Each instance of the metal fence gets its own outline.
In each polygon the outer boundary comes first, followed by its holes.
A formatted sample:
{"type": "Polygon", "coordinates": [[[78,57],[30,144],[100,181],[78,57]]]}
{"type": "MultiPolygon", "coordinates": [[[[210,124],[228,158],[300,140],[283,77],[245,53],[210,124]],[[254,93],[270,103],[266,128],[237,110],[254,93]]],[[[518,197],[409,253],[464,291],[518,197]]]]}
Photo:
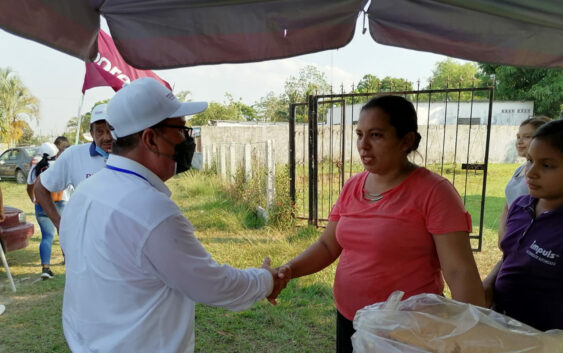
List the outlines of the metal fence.
{"type": "Polygon", "coordinates": [[[474,249],[480,252],[482,244],[483,224],[493,98],[493,88],[459,88],[457,89],[418,90],[352,94],[310,95],[307,102],[290,104],[289,132],[290,194],[296,208],[296,217],[308,220],[309,224],[319,226],[326,224],[329,213],[347,179],[364,170],[356,150],[355,130],[362,105],[375,96],[386,94],[400,95],[410,100],[418,112],[419,133],[423,136],[418,151],[409,156],[412,162],[425,167],[447,178],[457,189],[473,220],[474,233],[470,235],[474,249]],[[484,116],[475,116],[472,105],[478,100],[488,102],[488,113],[484,116]]]}

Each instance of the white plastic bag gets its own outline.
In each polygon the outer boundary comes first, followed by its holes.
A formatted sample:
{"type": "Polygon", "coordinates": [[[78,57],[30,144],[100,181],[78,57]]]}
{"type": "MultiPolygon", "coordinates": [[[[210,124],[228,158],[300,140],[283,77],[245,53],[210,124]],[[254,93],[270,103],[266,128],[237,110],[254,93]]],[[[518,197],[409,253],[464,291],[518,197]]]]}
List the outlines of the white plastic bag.
{"type": "Polygon", "coordinates": [[[508,317],[487,309],[463,303],[433,294],[421,294],[399,302],[402,292],[394,292],[387,301],[367,306],[356,313],[354,320],[355,334],[351,337],[355,353],[563,353],[563,330],[553,330],[542,332],[508,317]]]}

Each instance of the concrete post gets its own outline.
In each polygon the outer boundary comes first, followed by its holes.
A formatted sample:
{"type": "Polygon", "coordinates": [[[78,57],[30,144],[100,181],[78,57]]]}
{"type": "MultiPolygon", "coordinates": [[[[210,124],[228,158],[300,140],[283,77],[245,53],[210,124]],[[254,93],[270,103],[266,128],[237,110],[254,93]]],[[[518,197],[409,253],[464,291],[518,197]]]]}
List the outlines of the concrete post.
{"type": "MultiPolygon", "coordinates": [[[[211,151],[209,160],[210,166],[209,164],[210,169],[214,164],[216,169],[217,167],[218,169],[218,163],[217,146],[216,144],[212,144],[211,147],[211,151]]],[[[218,173],[218,170],[217,171],[218,173]]]]}
{"type": "Polygon", "coordinates": [[[252,173],[251,152],[251,145],[249,144],[245,144],[244,147],[244,160],[245,180],[248,182],[252,177],[252,173]]]}
{"type": "Polygon", "coordinates": [[[266,197],[267,203],[267,207],[270,208],[273,204],[275,197],[275,165],[274,161],[273,140],[266,140],[265,155],[266,179],[266,190],[267,194],[266,197]]]}
{"type": "Polygon", "coordinates": [[[226,146],[225,144],[221,144],[220,147],[220,156],[219,154],[220,162],[220,171],[223,182],[227,180],[226,155],[226,146]]]}
{"type": "Polygon", "coordinates": [[[229,146],[230,158],[230,182],[233,183],[235,182],[236,169],[237,165],[236,160],[236,145],[232,144],[229,146]]]}

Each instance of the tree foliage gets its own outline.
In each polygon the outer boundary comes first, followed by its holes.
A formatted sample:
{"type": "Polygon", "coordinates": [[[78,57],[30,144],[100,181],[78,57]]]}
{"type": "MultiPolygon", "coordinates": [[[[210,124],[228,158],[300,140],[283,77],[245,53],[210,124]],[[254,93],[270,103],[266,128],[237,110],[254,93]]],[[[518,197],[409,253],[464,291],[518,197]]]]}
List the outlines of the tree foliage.
{"type": "MultiPolygon", "coordinates": [[[[93,108],[99,104],[106,104],[110,101],[107,98],[106,100],[98,101],[92,105],[92,107],[85,113],[81,115],[80,124],[80,129],[79,140],[78,138],[79,143],[84,143],[89,141],[83,135],[90,132],[90,126],[91,112],[93,108]]],[[[74,143],[76,137],[78,121],[79,121],[78,117],[73,117],[67,122],[66,129],[64,135],[68,138],[71,143],[74,143]]]]}
{"type": "Polygon", "coordinates": [[[369,74],[367,74],[363,76],[363,77],[358,83],[357,87],[356,87],[355,91],[361,93],[375,92],[379,92],[380,91],[381,83],[380,79],[377,76],[369,74]]]}
{"type": "MultiPolygon", "coordinates": [[[[412,83],[405,79],[388,76],[382,79],[381,79],[374,75],[370,74],[366,74],[358,83],[357,87],[354,89],[353,93],[368,93],[387,92],[408,91],[413,90],[412,83]]],[[[364,101],[363,99],[353,98],[347,98],[346,100],[347,104],[353,104],[364,101]]]]}
{"type": "Polygon", "coordinates": [[[402,78],[396,78],[388,76],[387,76],[381,80],[380,89],[382,91],[408,91],[413,89],[412,83],[402,78]]]}
{"type": "Polygon", "coordinates": [[[200,113],[195,115],[189,121],[190,126],[198,126],[207,125],[210,121],[215,120],[251,121],[256,119],[256,111],[251,107],[242,103],[241,99],[235,100],[232,95],[226,93],[226,102],[224,103],[211,102],[206,110],[200,113]]]}
{"type": "MultiPolygon", "coordinates": [[[[425,89],[446,89],[467,88],[478,87],[480,82],[478,74],[479,69],[476,63],[467,63],[463,64],[450,58],[437,62],[433,71],[428,85],[425,89]]],[[[450,92],[447,96],[447,101],[456,101],[454,100],[468,101],[472,99],[481,99],[486,97],[486,93],[478,92],[473,94],[470,92],[464,92],[460,94],[450,92]]],[[[446,94],[444,93],[432,94],[432,100],[439,101],[446,100],[446,94]]]]}
{"type": "Polygon", "coordinates": [[[316,66],[308,65],[299,70],[299,73],[297,77],[291,76],[287,79],[284,86],[286,95],[287,95],[289,102],[293,103],[306,102],[307,96],[312,95],[328,94],[330,91],[330,86],[326,79],[325,74],[315,67],[316,66]]]}
{"type": "Polygon", "coordinates": [[[558,117],[562,114],[563,93],[563,69],[528,68],[480,63],[481,77],[482,81],[487,82],[494,77],[495,91],[495,99],[502,100],[534,100],[534,113],[537,115],[545,115],[554,118],[558,117]]]}
{"type": "Polygon", "coordinates": [[[289,117],[288,109],[289,105],[289,101],[286,95],[283,94],[276,96],[274,92],[269,92],[266,96],[261,98],[258,102],[254,104],[257,112],[257,119],[260,121],[278,122],[283,121],[288,121],[289,117]]]}
{"type": "Polygon", "coordinates": [[[184,90],[177,93],[175,93],[175,95],[180,102],[186,102],[191,101],[191,92],[186,90],[184,90]]]}
{"type": "Polygon", "coordinates": [[[24,127],[29,127],[28,122],[39,120],[39,100],[34,96],[31,93],[18,76],[9,68],[4,69],[0,68],[0,136],[3,141],[7,141],[12,145],[18,142],[24,134],[24,127]]]}
{"type": "Polygon", "coordinates": [[[444,60],[436,63],[432,73],[431,82],[428,87],[436,89],[451,88],[466,88],[475,87],[477,80],[478,66],[474,63],[468,63],[462,64],[450,58],[444,60]]]}
{"type": "Polygon", "coordinates": [[[22,122],[22,135],[18,142],[19,144],[24,145],[38,145],[43,142],[41,138],[34,136],[34,132],[27,122],[23,121],[22,122]]]}

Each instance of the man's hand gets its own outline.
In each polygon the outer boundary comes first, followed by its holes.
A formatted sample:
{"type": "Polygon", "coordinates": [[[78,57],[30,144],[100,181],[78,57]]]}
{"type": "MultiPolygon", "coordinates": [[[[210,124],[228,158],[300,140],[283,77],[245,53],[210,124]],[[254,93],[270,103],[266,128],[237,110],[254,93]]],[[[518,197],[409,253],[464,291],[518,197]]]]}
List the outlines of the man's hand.
{"type": "Polygon", "coordinates": [[[291,278],[291,271],[290,267],[286,265],[273,269],[270,266],[270,258],[266,257],[262,265],[262,268],[267,269],[272,274],[274,282],[273,290],[267,298],[270,303],[274,305],[278,305],[276,299],[280,292],[284,289],[291,278]]]}

